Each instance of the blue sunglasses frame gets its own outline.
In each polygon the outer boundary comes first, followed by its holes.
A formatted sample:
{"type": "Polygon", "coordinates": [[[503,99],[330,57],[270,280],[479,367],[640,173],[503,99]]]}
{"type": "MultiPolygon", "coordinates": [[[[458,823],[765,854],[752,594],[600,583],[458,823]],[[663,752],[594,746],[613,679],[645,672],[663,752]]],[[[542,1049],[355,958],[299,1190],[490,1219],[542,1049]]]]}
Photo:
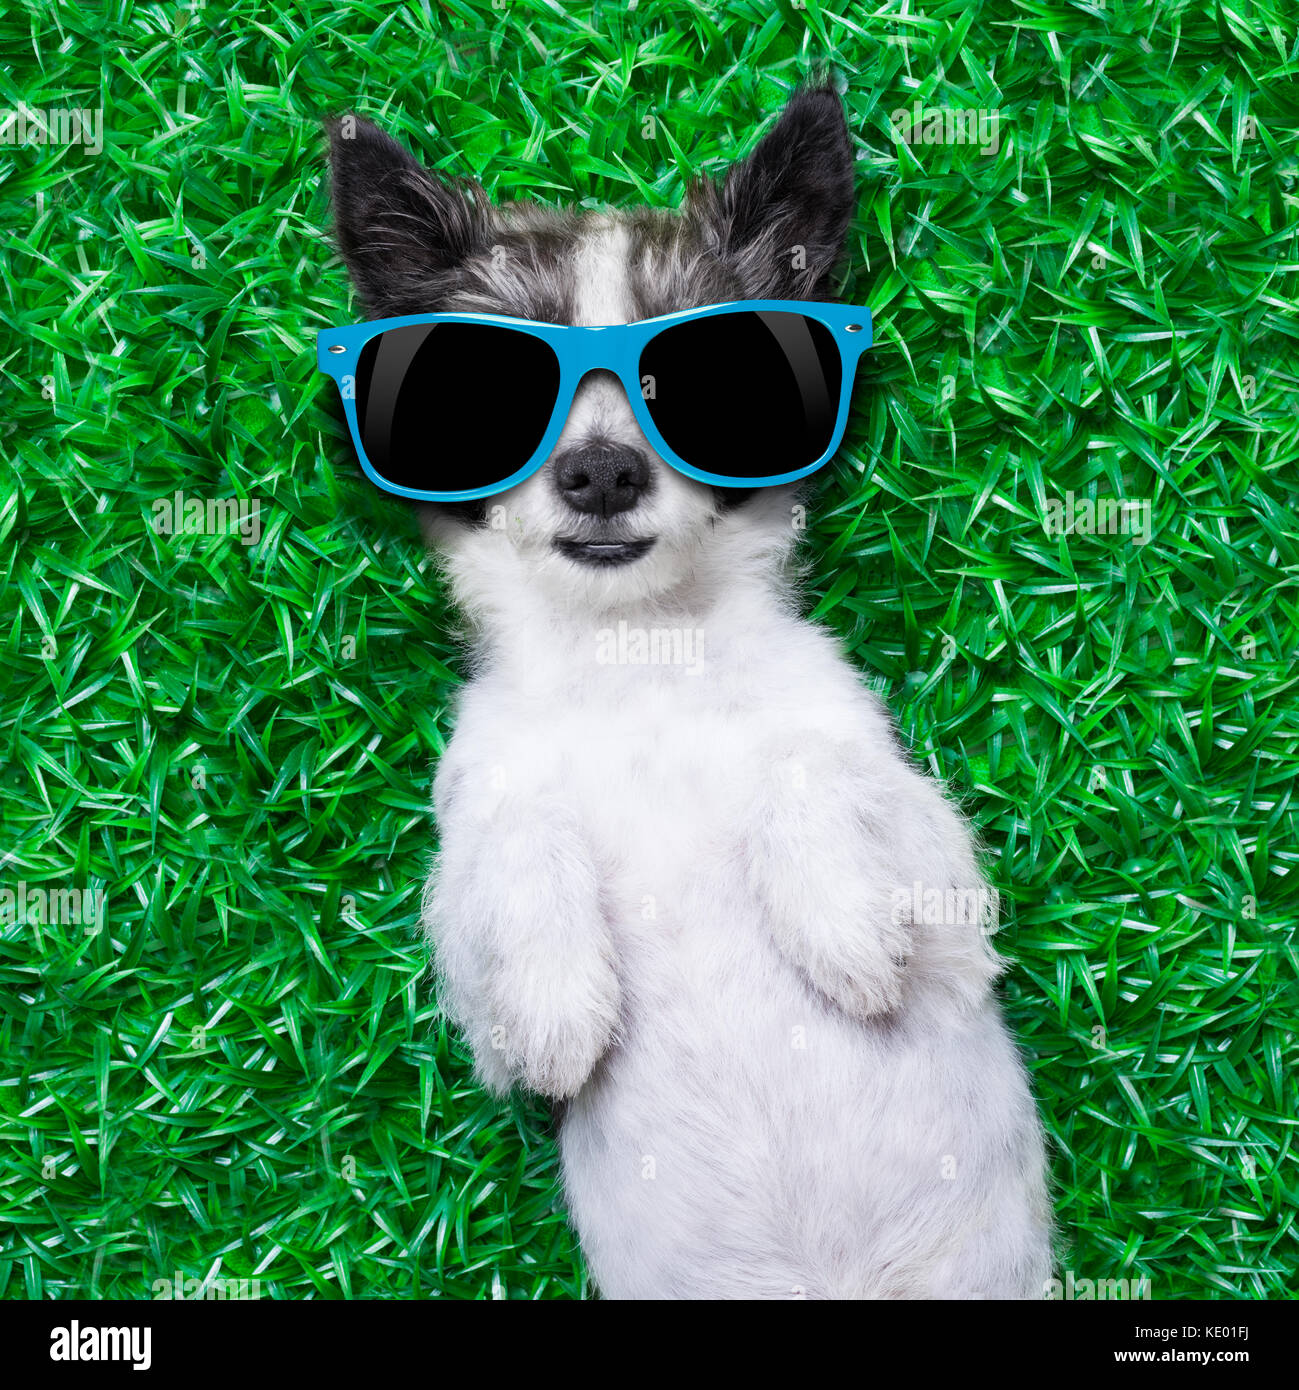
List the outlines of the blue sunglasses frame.
{"type": "Polygon", "coordinates": [[[845,430],[858,359],[873,344],[871,312],[865,307],[812,301],[740,300],[625,324],[588,327],[550,324],[492,314],[436,313],[381,319],[319,331],[317,338],[317,368],[337,381],[356,454],[367,477],[381,489],[414,500],[453,502],[475,500],[501,493],[531,477],[550,456],[562,432],[580,382],[592,370],[612,371],[621,381],[640,428],[659,456],[676,470],[705,484],[747,488],[778,485],[803,479],[825,465],[840,447],[845,430]],[[498,483],[461,491],[411,489],[386,480],[372,467],[361,440],[354,389],[355,371],[364,345],[387,330],[408,326],[454,322],[501,326],[538,337],[549,343],[559,360],[560,378],[550,423],[529,461],[498,483]],[[760,478],[737,478],[704,470],[678,457],[659,432],[643,398],[638,366],[643,348],[659,333],[681,322],[735,312],[793,312],[819,322],[830,331],[841,356],[842,372],[837,419],[828,447],[814,463],[784,473],[760,478]]]}

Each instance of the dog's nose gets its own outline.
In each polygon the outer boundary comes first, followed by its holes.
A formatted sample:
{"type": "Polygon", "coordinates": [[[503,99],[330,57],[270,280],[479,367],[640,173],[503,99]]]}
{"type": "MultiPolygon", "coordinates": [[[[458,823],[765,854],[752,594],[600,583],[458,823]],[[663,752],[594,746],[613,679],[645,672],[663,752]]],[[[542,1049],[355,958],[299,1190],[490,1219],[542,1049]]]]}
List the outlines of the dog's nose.
{"type": "Polygon", "coordinates": [[[596,444],[567,451],[557,459],[554,476],[561,497],[576,511],[606,518],[634,507],[651,480],[647,459],[631,446],[596,444]]]}

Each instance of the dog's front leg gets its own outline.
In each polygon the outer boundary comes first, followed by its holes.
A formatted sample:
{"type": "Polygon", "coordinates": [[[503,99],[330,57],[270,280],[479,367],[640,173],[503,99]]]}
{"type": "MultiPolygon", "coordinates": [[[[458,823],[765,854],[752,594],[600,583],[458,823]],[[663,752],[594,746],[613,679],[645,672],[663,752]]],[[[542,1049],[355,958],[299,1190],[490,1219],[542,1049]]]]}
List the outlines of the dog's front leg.
{"type": "Polygon", "coordinates": [[[776,943],[822,993],[851,1015],[864,1018],[895,1010],[906,988],[939,989],[965,1007],[979,1004],[1002,965],[987,936],[995,926],[995,898],[980,875],[970,831],[936,786],[883,746],[869,759],[861,747],[809,733],[768,746],[744,838],[748,879],[767,909],[776,943]]]}
{"type": "Polygon", "coordinates": [[[911,943],[909,923],[893,912],[895,878],[885,855],[873,851],[870,819],[874,809],[865,803],[862,773],[827,739],[811,733],[797,742],[771,745],[759,761],[759,777],[744,817],[741,844],[749,884],[766,908],[775,942],[821,993],[851,1015],[862,1018],[888,1013],[899,1004],[911,943]]]}
{"type": "Polygon", "coordinates": [[[482,1082],[501,1093],[516,1081],[547,1096],[561,1098],[575,1095],[613,1039],[618,1017],[619,994],[611,940],[601,906],[598,876],[589,848],[570,809],[550,798],[505,797],[490,814],[480,816],[452,804],[442,816],[442,848],[426,900],[425,923],[431,937],[448,1010],[467,1034],[482,1082]]]}

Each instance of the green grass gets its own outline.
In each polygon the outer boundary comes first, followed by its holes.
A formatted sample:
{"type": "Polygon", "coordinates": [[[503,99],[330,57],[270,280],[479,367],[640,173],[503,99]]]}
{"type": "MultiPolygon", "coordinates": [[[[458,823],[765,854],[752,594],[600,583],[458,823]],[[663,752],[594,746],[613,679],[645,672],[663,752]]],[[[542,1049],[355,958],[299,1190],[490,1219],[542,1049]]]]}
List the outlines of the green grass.
{"type": "Polygon", "coordinates": [[[1064,1265],[1081,1278],[1149,1277],[1155,1298],[1296,1295],[1296,772],[1299,144],[1294,11],[1281,4],[927,0],[923,10],[784,4],[348,4],[180,6],[19,0],[0,17],[0,107],[103,107],[105,148],[0,146],[0,887],[104,889],[107,926],[0,925],[0,1292],[12,1297],[145,1296],[160,1276],[260,1277],[266,1297],[574,1297],[588,1288],[557,1198],[555,1153],[539,1106],[486,1099],[434,1011],[414,924],[432,836],[425,803],[461,673],[439,590],[404,509],[361,484],[314,368],[314,332],[353,313],[329,243],[319,117],[355,108],[381,121],[434,164],[481,177],[496,194],[595,204],[675,203],[691,170],[724,168],[805,75],[825,64],[845,78],[862,191],[843,294],[873,306],[878,326],[847,443],[809,508],[810,607],[838,630],[925,762],[958,790],[990,848],[1014,966],[1004,990],[1051,1136],[1064,1265]],[[152,503],[173,493],[258,500],[261,540],[155,534],[152,503]],[[889,113],[915,103],[999,110],[999,151],[897,142],[889,113]],[[1149,501],[1152,538],[1046,534],[1046,504],[1068,493],[1149,501]]]}

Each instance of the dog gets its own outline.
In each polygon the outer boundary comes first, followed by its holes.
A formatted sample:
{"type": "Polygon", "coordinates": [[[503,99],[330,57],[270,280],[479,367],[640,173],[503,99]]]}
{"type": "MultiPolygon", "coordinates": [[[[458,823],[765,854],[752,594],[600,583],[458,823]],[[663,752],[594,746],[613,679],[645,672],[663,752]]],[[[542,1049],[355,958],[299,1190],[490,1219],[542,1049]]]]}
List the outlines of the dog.
{"type": "MultiPolygon", "coordinates": [[[[992,990],[1003,964],[990,943],[988,895],[970,830],[937,785],[911,765],[886,712],[826,630],[799,616],[795,559],[802,486],[720,487],[688,477],[659,458],[614,373],[586,373],[545,465],[499,496],[420,507],[425,529],[464,616],[472,667],[433,787],[440,846],[422,905],[445,1010],[469,1044],[481,1083],[502,1095],[517,1085],[555,1101],[566,1203],[599,1293],[614,1299],[1036,1298],[1051,1274],[1051,1232],[1042,1131],[1021,1061],[992,990]]],[[[719,181],[697,180],[680,210],[566,211],[521,204],[493,206],[479,187],[433,175],[383,131],[353,116],[331,123],[332,203],[338,246],[369,318],[458,312],[582,326],[621,324],[743,299],[826,300],[854,210],[854,159],[841,101],[831,88],[796,91],[769,133],[719,181]]],[[[489,453],[511,409],[511,380],[488,418],[455,420],[456,399],[429,401],[428,440],[489,453]]],[[[717,412],[755,411],[757,399],[718,399],[717,412]]]]}

